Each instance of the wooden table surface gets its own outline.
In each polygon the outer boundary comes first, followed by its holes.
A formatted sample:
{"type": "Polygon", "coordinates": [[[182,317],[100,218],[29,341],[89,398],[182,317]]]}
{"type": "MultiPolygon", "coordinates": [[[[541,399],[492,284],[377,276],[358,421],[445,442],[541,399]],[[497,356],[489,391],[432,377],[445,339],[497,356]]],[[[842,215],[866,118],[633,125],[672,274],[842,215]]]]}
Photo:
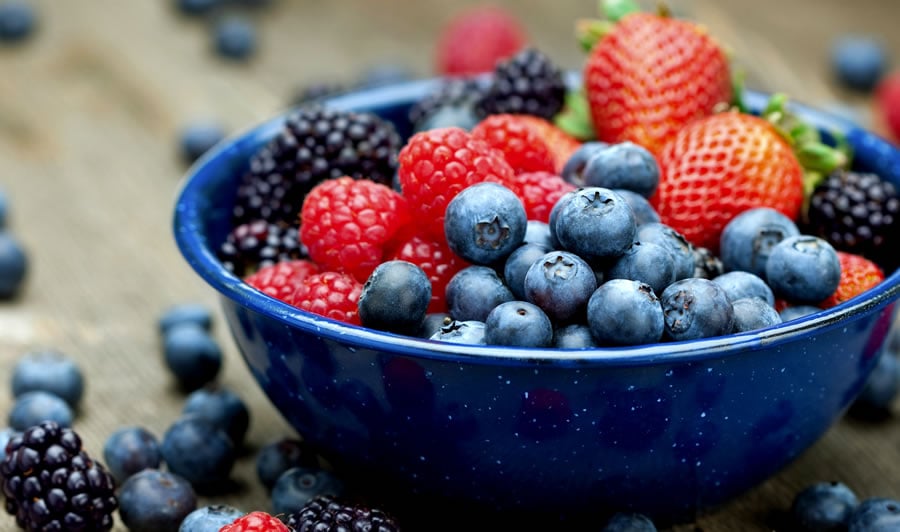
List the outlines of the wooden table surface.
{"type": "MultiPolygon", "coordinates": [[[[431,76],[434,38],[440,26],[456,11],[475,2],[364,0],[334,2],[282,1],[255,13],[261,38],[258,56],[245,65],[218,59],[210,51],[208,21],[178,16],[169,1],[38,0],[40,30],[24,46],[0,48],[0,181],[11,199],[10,228],[29,252],[31,270],[20,298],[0,304],[0,363],[5,375],[19,357],[31,349],[54,348],[74,356],[87,374],[86,397],[74,423],[89,452],[99,457],[105,437],[124,424],[140,424],[160,435],[177,416],[183,402],[163,364],[155,319],[171,304],[201,302],[216,312],[215,335],[226,355],[220,382],[238,392],[251,407],[250,450],[233,471],[242,488],[236,493],[199,501],[230,503],[247,511],[270,507],[254,475],[252,450],[291,431],[253,382],[228,334],[214,292],[190,270],[176,249],[170,229],[174,193],[186,168],[178,158],[176,139],[180,127],[194,119],[216,118],[234,133],[282,111],[298,87],[318,81],[351,81],[370,65],[389,62],[405,65],[419,76],[431,76]]],[[[828,48],[833,37],[849,30],[877,35],[900,62],[900,7],[895,0],[696,0],[679,3],[732,48],[753,89],[784,91],[800,100],[821,106],[843,101],[865,110],[867,99],[836,88],[828,70],[828,48]]],[[[844,419],[784,472],[723,508],[678,530],[737,531],[768,530],[768,512],[787,507],[798,489],[819,480],[843,480],[861,496],[900,497],[900,419],[871,425],[844,419]]],[[[567,68],[578,68],[583,57],[571,37],[574,19],[592,13],[595,1],[508,0],[502,3],[519,14],[534,43],[567,68]]],[[[7,381],[0,381],[0,412],[8,412],[12,402],[7,381]]],[[[12,518],[1,516],[0,529],[14,529],[12,518]]]]}

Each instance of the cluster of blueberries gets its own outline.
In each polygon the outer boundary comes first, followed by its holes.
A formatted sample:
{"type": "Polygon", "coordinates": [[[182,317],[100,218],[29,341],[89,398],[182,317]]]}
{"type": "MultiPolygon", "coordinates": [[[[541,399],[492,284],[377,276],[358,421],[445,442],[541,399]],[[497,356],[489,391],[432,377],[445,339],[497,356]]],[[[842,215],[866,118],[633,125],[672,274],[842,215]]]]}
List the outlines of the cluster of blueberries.
{"type": "Polygon", "coordinates": [[[8,226],[10,203],[8,195],[4,188],[0,188],[0,301],[14,299],[20,292],[25,280],[28,269],[28,260],[26,252],[21,242],[11,231],[8,226]]]}

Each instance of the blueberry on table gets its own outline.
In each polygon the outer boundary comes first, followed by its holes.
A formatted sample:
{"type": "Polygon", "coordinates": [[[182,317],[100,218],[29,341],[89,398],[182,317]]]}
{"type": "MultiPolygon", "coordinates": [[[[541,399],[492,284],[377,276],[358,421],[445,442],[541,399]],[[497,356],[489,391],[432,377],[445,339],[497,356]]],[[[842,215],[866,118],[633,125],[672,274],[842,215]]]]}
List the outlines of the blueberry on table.
{"type": "Polygon", "coordinates": [[[223,356],[219,345],[206,330],[193,324],[182,324],[171,328],[165,333],[163,341],[163,350],[165,362],[182,389],[186,391],[193,391],[213,381],[221,369],[223,356]]]}
{"type": "Polygon", "coordinates": [[[8,423],[11,428],[19,431],[23,431],[44,421],[52,421],[63,427],[71,427],[74,417],[74,413],[66,401],[51,393],[40,391],[30,391],[22,394],[17,397],[9,413],[8,423]]]}
{"type": "Polygon", "coordinates": [[[649,285],[631,279],[612,279],[600,285],[593,293],[587,303],[587,322],[594,338],[599,345],[612,345],[616,346],[639,345],[658,342],[662,339],[664,331],[663,308],[658,297],[649,285]]]}
{"type": "Polygon", "coordinates": [[[418,266],[405,260],[389,260],[378,265],[370,275],[363,286],[358,302],[360,322],[363,326],[400,334],[414,334],[421,326],[427,312],[432,295],[432,285],[426,273],[418,266]]]}
{"type": "Polygon", "coordinates": [[[865,92],[871,91],[875,88],[887,69],[888,58],[884,46],[874,37],[865,35],[847,34],[839,37],[832,43],[831,52],[831,67],[838,81],[846,87],[865,92]]]}
{"type": "Polygon", "coordinates": [[[8,0],[4,1],[0,1],[0,43],[17,43],[24,40],[34,32],[37,22],[37,18],[36,13],[32,5],[28,2],[17,0],[8,0]]]}
{"type": "Polygon", "coordinates": [[[234,60],[244,60],[249,58],[256,52],[257,44],[257,34],[256,29],[249,19],[237,16],[227,16],[217,21],[213,26],[214,50],[222,57],[234,60]]]}
{"type": "Polygon", "coordinates": [[[235,447],[242,447],[250,420],[250,413],[244,401],[234,392],[228,389],[220,387],[205,387],[191,392],[186,399],[181,414],[199,416],[210,421],[228,435],[235,447]]]}
{"type": "Polygon", "coordinates": [[[188,514],[181,523],[178,532],[219,532],[221,528],[232,523],[237,519],[245,515],[242,511],[230,505],[217,504],[200,507],[188,514]]]}
{"type": "Polygon", "coordinates": [[[18,397],[26,392],[35,391],[42,391],[54,394],[68,403],[72,409],[77,408],[82,398],[84,390],[84,377],[80,368],[72,358],[56,350],[37,350],[27,353],[21,357],[13,368],[11,383],[13,396],[18,397]]]}
{"type": "Polygon", "coordinates": [[[311,445],[303,440],[285,437],[271,442],[262,447],[257,454],[256,461],[256,472],[260,482],[270,491],[278,479],[286,470],[296,467],[314,468],[319,466],[318,455],[311,445]]]}
{"type": "Polygon", "coordinates": [[[223,0],[175,0],[176,7],[182,14],[195,16],[208,14],[223,3],[223,0]]]}
{"type": "Polygon", "coordinates": [[[859,504],[858,496],[844,483],[836,482],[819,482],[806,487],[797,494],[792,503],[790,512],[794,522],[803,532],[813,532],[846,530],[847,525],[851,514],[859,504]]]}
{"type": "Polygon", "coordinates": [[[229,479],[236,457],[235,447],[228,435],[211,421],[194,415],[187,415],[172,423],[163,436],[161,447],[162,456],[168,470],[184,478],[199,492],[206,492],[223,487],[229,479]]]}
{"type": "Polygon", "coordinates": [[[128,478],[119,490],[119,513],[122,521],[130,532],[177,532],[183,520],[197,508],[197,498],[192,486],[187,480],[172,472],[150,469],[146,469],[128,478]]]}
{"type": "Polygon", "coordinates": [[[104,444],[103,453],[105,464],[118,483],[122,484],[127,478],[145,469],[156,469],[160,466],[162,459],[159,441],[154,434],[145,428],[138,426],[124,426],[116,430],[108,436],[104,444]]]}
{"type": "Polygon", "coordinates": [[[226,135],[224,128],[220,124],[213,122],[198,122],[184,126],[179,135],[179,147],[182,159],[187,163],[192,163],[198,159],[204,154],[221,141],[226,135]]]}
{"type": "Polygon", "coordinates": [[[329,471],[318,467],[295,467],[284,472],[277,480],[272,489],[271,500],[274,515],[282,514],[287,515],[298,511],[312,499],[319,495],[342,496],[345,492],[345,486],[342,480],[329,471]]]}
{"type": "Polygon", "coordinates": [[[607,522],[600,532],[658,532],[651,518],[639,513],[632,513],[620,512],[613,515],[607,522]]]}
{"type": "Polygon", "coordinates": [[[169,329],[177,325],[185,323],[190,323],[198,326],[208,332],[212,329],[212,314],[208,307],[203,304],[197,303],[180,303],[167,308],[161,315],[158,320],[158,327],[161,334],[167,333],[169,329]]]}
{"type": "Polygon", "coordinates": [[[809,235],[799,235],[786,238],[773,247],[766,263],[765,277],[775,296],[796,304],[817,304],[830,296],[837,288],[840,280],[841,266],[836,250],[824,239],[809,235]]]}
{"type": "Polygon", "coordinates": [[[0,229],[0,300],[14,298],[20,291],[28,270],[28,261],[26,253],[19,241],[8,232],[0,229]]]}
{"type": "Polygon", "coordinates": [[[847,532],[895,532],[900,529],[900,501],[894,499],[881,497],[873,497],[862,501],[850,515],[847,528],[847,532]]]}
{"type": "Polygon", "coordinates": [[[553,338],[553,327],[549,317],[536,305],[523,301],[512,301],[503,303],[491,310],[485,321],[485,342],[489,345],[495,345],[525,347],[546,347],[551,345],[553,338]]]}

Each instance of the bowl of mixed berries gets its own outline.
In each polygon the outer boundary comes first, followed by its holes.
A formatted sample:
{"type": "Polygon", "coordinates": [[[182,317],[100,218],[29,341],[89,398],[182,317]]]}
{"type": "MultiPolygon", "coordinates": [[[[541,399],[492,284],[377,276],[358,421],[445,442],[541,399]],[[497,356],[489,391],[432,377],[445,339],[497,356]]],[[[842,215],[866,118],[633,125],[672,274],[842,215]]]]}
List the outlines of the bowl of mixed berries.
{"type": "Polygon", "coordinates": [[[739,89],[723,48],[695,23],[664,14],[622,13],[605,20],[578,24],[587,54],[581,71],[565,72],[538,48],[527,47],[497,63],[489,74],[425,79],[359,91],[301,105],[213,148],[192,167],[179,192],[174,217],[175,238],[188,263],[221,297],[224,314],[250,372],[278,410],[335,468],[391,509],[427,508],[428,519],[473,507],[499,516],[573,518],[630,510],[664,521],[684,520],[722,504],[772,476],[818,440],[860,393],[894,318],[900,278],[895,272],[900,150],[847,121],[775,95],[739,89]]]}

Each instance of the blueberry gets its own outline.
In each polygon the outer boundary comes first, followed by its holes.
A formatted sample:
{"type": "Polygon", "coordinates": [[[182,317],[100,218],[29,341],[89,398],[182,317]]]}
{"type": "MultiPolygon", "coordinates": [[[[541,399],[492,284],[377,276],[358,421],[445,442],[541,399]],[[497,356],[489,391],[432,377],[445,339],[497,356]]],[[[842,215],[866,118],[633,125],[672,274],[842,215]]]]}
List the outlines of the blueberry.
{"type": "Polygon", "coordinates": [[[628,279],[613,279],[602,284],[591,295],[587,305],[587,323],[596,342],[600,345],[639,345],[661,341],[664,332],[663,313],[659,298],[648,284],[628,279]]]}
{"type": "Polygon", "coordinates": [[[666,336],[676,341],[696,339],[729,334],[734,330],[734,311],[726,293],[719,285],[710,280],[699,278],[687,278],[672,283],[663,292],[660,298],[665,319],[666,336]]]}
{"type": "Polygon", "coordinates": [[[37,21],[36,13],[32,5],[28,2],[16,0],[8,0],[4,2],[0,2],[0,43],[16,43],[21,42],[28,37],[34,32],[37,21]]]}
{"type": "Polygon", "coordinates": [[[650,203],[648,199],[640,194],[631,190],[616,188],[613,190],[622,196],[631,207],[635,217],[635,221],[638,226],[648,223],[660,223],[661,219],[658,213],[650,203]]]}
{"type": "Polygon", "coordinates": [[[10,427],[18,431],[23,431],[43,421],[51,420],[56,422],[63,427],[71,427],[74,417],[74,413],[66,401],[51,393],[43,391],[30,391],[22,394],[17,397],[9,413],[8,421],[10,427]]]}
{"type": "Polygon", "coordinates": [[[541,245],[525,243],[511,253],[504,265],[503,278],[506,284],[515,297],[520,300],[525,300],[525,277],[531,265],[543,257],[543,256],[551,250],[541,245]]]}
{"type": "Polygon", "coordinates": [[[445,325],[449,324],[452,320],[449,314],[450,313],[442,312],[427,313],[419,330],[416,335],[421,338],[431,338],[436,333],[445,325]]]}
{"type": "Polygon", "coordinates": [[[877,363],[870,374],[860,394],[854,401],[850,410],[856,417],[883,418],[889,414],[893,402],[900,391],[900,362],[897,357],[887,350],[882,350],[877,363]]]}
{"type": "Polygon", "coordinates": [[[527,223],[527,215],[523,204],[516,194],[503,185],[490,182],[482,182],[468,187],[459,192],[448,204],[445,212],[444,227],[448,245],[453,252],[471,263],[481,265],[490,265],[500,263],[515,249],[521,245],[524,239],[527,223]]]}
{"type": "Polygon", "coordinates": [[[591,187],[602,187],[610,189],[626,189],[637,193],[646,198],[651,197],[659,184],[660,176],[659,166],[654,156],[646,148],[628,141],[610,145],[589,158],[583,171],[584,186],[591,187]]]}
{"type": "Polygon", "coordinates": [[[282,438],[267,444],[261,448],[256,457],[256,468],[257,476],[262,484],[270,491],[280,476],[286,471],[295,467],[302,467],[313,468],[319,466],[318,455],[311,445],[303,440],[292,438],[282,438]]]}
{"type": "Polygon", "coordinates": [[[553,347],[561,349],[579,349],[595,347],[598,346],[592,334],[588,325],[580,323],[572,323],[559,328],[554,332],[553,347]]]}
{"type": "Polygon", "coordinates": [[[448,282],[445,291],[445,296],[449,310],[449,314],[457,321],[484,321],[490,311],[498,304],[516,299],[511,291],[493,269],[485,266],[472,265],[459,270],[448,282]]]}
{"type": "Polygon", "coordinates": [[[183,390],[193,391],[213,381],[220,371],[222,364],[222,353],[219,346],[206,330],[193,324],[182,324],[169,329],[164,336],[163,343],[164,358],[167,365],[183,390]]]}
{"type": "Polygon", "coordinates": [[[634,213],[628,203],[619,194],[608,188],[596,187],[587,187],[575,191],[572,197],[562,205],[555,222],[554,230],[561,247],[576,254],[589,261],[615,258],[624,253],[634,240],[636,229],[634,213]]]}
{"type": "Polygon", "coordinates": [[[0,186],[0,231],[3,231],[6,227],[8,218],[9,206],[9,200],[6,191],[0,186]]]}
{"type": "Polygon", "coordinates": [[[832,69],[838,81],[849,88],[865,92],[870,92],[876,87],[887,69],[887,53],[882,43],[872,36],[847,34],[839,37],[833,42],[831,49],[831,57],[832,69]]]}
{"type": "Polygon", "coordinates": [[[559,249],[560,245],[556,230],[556,222],[563,208],[575,195],[575,191],[569,191],[562,195],[556,202],[552,208],[548,218],[548,227],[550,232],[551,242],[551,249],[559,249]]]}
{"type": "Polygon", "coordinates": [[[900,501],[889,498],[877,497],[863,500],[852,512],[848,521],[847,532],[895,532],[900,529],[900,501]]]}
{"type": "Polygon", "coordinates": [[[693,246],[682,234],[666,224],[655,222],[650,222],[638,226],[634,239],[643,243],[653,243],[661,245],[671,253],[675,266],[675,281],[685,279],[693,276],[695,268],[693,246]]]}
{"type": "Polygon", "coordinates": [[[447,342],[472,345],[485,345],[485,326],[484,322],[475,320],[463,321],[452,320],[433,335],[430,339],[447,342]]]}
{"type": "Polygon", "coordinates": [[[255,53],[257,46],[257,36],[256,29],[249,19],[240,16],[232,15],[216,21],[213,28],[214,48],[219,55],[225,58],[236,60],[244,60],[249,58],[255,53]]]}
{"type": "Polygon", "coordinates": [[[198,122],[186,125],[181,131],[179,141],[181,157],[187,163],[193,163],[214,146],[218,144],[225,136],[225,132],[223,128],[220,124],[213,122],[198,122]]]}
{"type": "Polygon", "coordinates": [[[162,456],[168,470],[183,477],[198,491],[207,491],[213,488],[219,488],[215,484],[227,481],[236,458],[235,447],[228,435],[211,421],[197,416],[190,415],[181,418],[172,423],[163,436],[161,448],[162,456]]]}
{"type": "Polygon", "coordinates": [[[772,307],[775,303],[775,299],[771,289],[765,281],[757,275],[744,271],[731,271],[722,274],[712,279],[724,289],[729,298],[733,301],[746,297],[757,297],[763,300],[772,307]]]}
{"type": "Polygon", "coordinates": [[[166,334],[171,327],[186,323],[191,323],[200,327],[208,332],[212,329],[213,318],[211,312],[205,305],[198,303],[181,303],[170,307],[163,312],[158,320],[158,326],[160,334],[166,334]]]}
{"type": "Polygon", "coordinates": [[[427,274],[419,266],[407,261],[399,260],[389,260],[378,265],[368,278],[363,286],[358,302],[359,317],[362,325],[371,328],[401,334],[414,334],[421,326],[427,312],[432,296],[432,286],[427,274]]]}
{"type": "Polygon", "coordinates": [[[640,281],[649,285],[656,294],[661,294],[664,289],[675,280],[675,264],[671,253],[661,245],[651,242],[646,242],[635,241],[622,256],[618,257],[605,272],[605,279],[628,279],[640,281]]]}
{"type": "Polygon", "coordinates": [[[620,512],[612,516],[601,530],[601,532],[657,532],[657,529],[651,519],[643,514],[620,512]]]}
{"type": "Polygon", "coordinates": [[[553,327],[549,317],[536,305],[523,301],[511,301],[500,304],[491,311],[485,320],[485,342],[489,345],[498,345],[522,347],[546,347],[551,345],[553,338],[553,327]]]}
{"type": "Polygon", "coordinates": [[[181,523],[197,506],[196,494],[187,480],[174,473],[150,469],[146,469],[129,477],[119,489],[119,513],[123,523],[130,532],[177,532],[181,523]]]}
{"type": "Polygon", "coordinates": [[[183,13],[187,15],[203,15],[211,12],[222,3],[222,0],[176,0],[176,7],[183,13]]]}
{"type": "Polygon", "coordinates": [[[588,141],[581,144],[581,146],[572,153],[564,165],[561,171],[561,177],[568,182],[580,187],[586,186],[585,182],[584,173],[588,160],[601,151],[609,147],[609,144],[598,141],[588,141]]]}
{"type": "Polygon", "coordinates": [[[777,210],[766,207],[760,207],[747,210],[737,215],[725,225],[720,237],[719,255],[725,271],[746,271],[765,279],[766,263],[774,246],[786,238],[799,235],[799,230],[794,221],[777,210]]]}
{"type": "Polygon", "coordinates": [[[200,507],[188,514],[181,523],[178,532],[218,532],[223,527],[232,523],[239,518],[246,514],[233,506],[217,504],[200,507]]]}
{"type": "Polygon", "coordinates": [[[589,299],[597,287],[597,280],[593,269],[584,259],[573,253],[565,251],[551,251],[532,263],[525,276],[524,286],[525,300],[538,306],[556,323],[575,321],[583,321],[585,308],[589,299]]]}
{"type": "Polygon", "coordinates": [[[345,492],[345,485],[341,480],[328,470],[316,467],[296,467],[288,470],[279,476],[272,489],[271,500],[274,515],[281,514],[288,515],[298,511],[313,498],[320,495],[330,495],[336,497],[342,497],[345,492]]]}
{"type": "Polygon", "coordinates": [[[34,391],[43,391],[51,393],[66,401],[72,409],[77,408],[82,398],[84,390],[84,378],[81,370],[74,360],[60,352],[52,350],[40,350],[25,354],[16,364],[13,370],[11,381],[13,396],[17,397],[27,392],[34,391]]]}
{"type": "Polygon", "coordinates": [[[182,415],[193,415],[209,420],[218,428],[224,431],[229,437],[236,448],[241,448],[249,426],[250,418],[249,411],[243,400],[231,390],[221,387],[204,387],[191,392],[186,399],[182,411],[182,415]]]}
{"type": "Polygon", "coordinates": [[[790,513],[795,523],[804,531],[813,532],[845,530],[851,513],[858,506],[859,502],[854,492],[842,482],[819,482],[806,487],[795,496],[791,506],[790,513]]]}
{"type": "Polygon", "coordinates": [[[8,232],[0,229],[0,300],[11,299],[19,293],[27,273],[28,267],[28,261],[26,253],[20,242],[8,232]]]}
{"type": "Polygon", "coordinates": [[[743,297],[732,301],[732,307],[734,315],[734,326],[732,332],[737,333],[751,331],[779,324],[783,321],[780,314],[766,301],[758,297],[743,297]]]}
{"type": "Polygon", "coordinates": [[[824,239],[809,235],[799,235],[786,238],[773,247],[766,264],[766,272],[765,277],[775,296],[796,304],[817,304],[831,295],[836,289],[839,283],[841,270],[839,258],[834,248],[824,239]]]}
{"type": "Polygon", "coordinates": [[[162,458],[159,442],[155,435],[145,428],[138,426],[124,426],[111,433],[104,443],[103,452],[105,464],[120,486],[129,477],[145,469],[155,469],[159,468],[162,458]]]}
{"type": "Polygon", "coordinates": [[[779,311],[782,321],[785,322],[805,316],[821,311],[822,309],[816,306],[810,305],[791,305],[793,306],[788,306],[779,311]]]}
{"type": "Polygon", "coordinates": [[[552,234],[548,223],[537,220],[530,220],[527,222],[525,235],[523,240],[523,244],[536,244],[545,247],[549,251],[555,248],[552,234]]]}

